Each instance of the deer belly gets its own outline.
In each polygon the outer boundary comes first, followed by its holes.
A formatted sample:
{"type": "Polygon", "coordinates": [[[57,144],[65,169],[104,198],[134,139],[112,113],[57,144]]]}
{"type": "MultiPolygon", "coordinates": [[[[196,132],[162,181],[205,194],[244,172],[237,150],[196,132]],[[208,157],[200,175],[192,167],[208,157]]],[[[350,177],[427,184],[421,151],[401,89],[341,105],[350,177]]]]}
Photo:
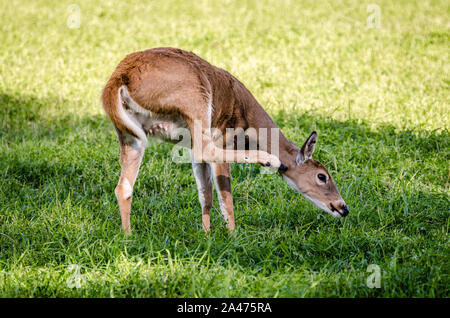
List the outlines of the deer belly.
{"type": "Polygon", "coordinates": [[[159,119],[157,120],[153,120],[149,122],[144,125],[144,129],[149,136],[164,140],[170,142],[174,142],[178,140],[178,136],[181,128],[187,129],[187,125],[179,120],[175,119],[172,120],[168,119],[165,120],[159,119]]]}
{"type": "Polygon", "coordinates": [[[188,127],[186,123],[183,118],[174,116],[169,117],[157,116],[153,115],[151,116],[147,116],[144,118],[140,118],[138,119],[147,135],[151,137],[159,139],[165,141],[174,143],[178,141],[180,135],[185,134],[184,130],[188,127]]]}
{"type": "Polygon", "coordinates": [[[186,136],[184,135],[189,134],[188,126],[185,120],[180,116],[176,116],[164,115],[156,114],[148,110],[141,108],[139,112],[132,109],[127,109],[127,113],[131,116],[130,117],[140,124],[148,136],[159,139],[165,141],[175,143],[179,141],[181,135],[186,136]]]}

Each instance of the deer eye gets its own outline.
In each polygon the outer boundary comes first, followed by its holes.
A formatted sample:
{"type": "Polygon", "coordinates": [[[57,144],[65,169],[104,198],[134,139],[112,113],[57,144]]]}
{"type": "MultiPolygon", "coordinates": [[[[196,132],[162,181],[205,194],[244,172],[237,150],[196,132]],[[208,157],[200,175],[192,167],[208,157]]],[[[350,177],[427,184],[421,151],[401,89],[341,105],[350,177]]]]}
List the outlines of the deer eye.
{"type": "Polygon", "coordinates": [[[319,173],[317,176],[320,181],[324,183],[326,183],[326,176],[323,174],[319,173]]]}

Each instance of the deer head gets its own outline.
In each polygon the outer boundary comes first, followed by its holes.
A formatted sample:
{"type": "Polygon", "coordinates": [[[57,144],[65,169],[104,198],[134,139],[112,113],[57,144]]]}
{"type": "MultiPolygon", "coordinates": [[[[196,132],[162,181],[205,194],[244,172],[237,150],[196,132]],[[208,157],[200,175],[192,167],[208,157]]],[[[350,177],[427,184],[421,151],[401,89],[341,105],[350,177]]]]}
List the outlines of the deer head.
{"type": "Polygon", "coordinates": [[[338,218],[344,217],[348,215],[349,211],[336,186],[332,177],[324,165],[312,158],[317,138],[317,133],[313,131],[302,146],[295,158],[295,162],[291,162],[281,166],[279,171],[284,179],[290,187],[299,192],[309,201],[319,208],[338,218]]]}

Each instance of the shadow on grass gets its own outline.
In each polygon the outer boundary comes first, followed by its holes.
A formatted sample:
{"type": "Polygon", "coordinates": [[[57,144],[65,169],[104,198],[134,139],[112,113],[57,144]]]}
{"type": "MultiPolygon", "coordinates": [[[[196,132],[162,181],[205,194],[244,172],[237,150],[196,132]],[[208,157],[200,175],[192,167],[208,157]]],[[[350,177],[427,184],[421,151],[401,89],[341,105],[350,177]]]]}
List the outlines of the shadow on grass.
{"type": "MultiPolygon", "coordinates": [[[[359,174],[374,158],[383,160],[381,167],[390,168],[404,165],[406,161],[413,160],[418,168],[425,167],[427,163],[434,162],[439,169],[427,180],[426,184],[444,187],[448,179],[448,168],[446,164],[450,159],[450,136],[448,131],[435,132],[405,130],[399,131],[394,127],[389,125],[379,126],[376,131],[369,128],[367,124],[354,121],[343,122],[307,114],[288,114],[282,111],[272,117],[289,138],[300,146],[311,130],[316,129],[320,133],[316,154],[317,158],[327,164],[330,170],[341,170],[350,164],[360,168],[352,173],[359,174]],[[337,160],[344,161],[342,165],[336,164],[337,160]]],[[[80,114],[65,113],[62,108],[71,101],[56,99],[39,99],[32,96],[13,96],[6,94],[0,94],[0,135],[3,145],[16,147],[21,143],[40,141],[70,147],[75,144],[98,145],[99,141],[106,141],[117,150],[118,145],[112,125],[105,115],[84,116],[80,114]],[[58,105],[60,116],[47,116],[47,105],[58,105]]],[[[47,175],[54,176],[55,172],[47,166],[45,160],[39,163],[23,161],[19,166],[9,167],[8,171],[24,181],[37,185],[41,184],[40,179],[47,175]]],[[[246,177],[249,171],[244,169],[235,169],[238,173],[237,178],[246,177]]],[[[61,162],[57,165],[63,169],[74,162],[61,162]]],[[[72,173],[79,174],[85,167],[78,166],[72,173]]],[[[150,148],[151,153],[157,147],[155,142],[150,148]]],[[[257,173],[259,169],[252,169],[253,174],[257,173]]],[[[167,153],[158,157],[168,157],[167,153]]],[[[161,147],[167,150],[171,146],[161,147]]],[[[56,151],[64,149],[56,147],[56,151]]],[[[55,151],[54,156],[59,155],[55,151]]],[[[385,169],[387,174],[391,172],[385,169]]]]}
{"type": "MultiPolygon", "coordinates": [[[[233,165],[233,185],[242,185],[250,174],[259,179],[246,189],[248,196],[257,198],[260,204],[248,214],[240,213],[246,206],[241,202],[235,202],[239,231],[234,239],[229,239],[223,230],[213,232],[212,244],[208,245],[209,240],[196,240],[201,234],[199,205],[197,201],[195,184],[188,164],[181,165],[170,162],[168,152],[171,146],[164,144],[150,146],[144,160],[153,159],[153,175],[141,169],[133,203],[135,233],[142,238],[123,242],[130,254],[142,255],[157,250],[169,249],[173,255],[189,258],[199,245],[210,250],[210,257],[217,262],[226,262],[232,259],[240,266],[267,273],[277,267],[304,265],[313,270],[320,270],[327,265],[337,271],[345,269],[347,255],[380,262],[398,255],[399,246],[406,251],[414,252],[424,248],[432,248],[425,255],[431,259],[434,252],[431,241],[436,238],[434,232],[442,230],[448,217],[449,196],[444,187],[448,177],[449,143],[449,132],[397,131],[393,126],[383,126],[374,131],[366,124],[353,121],[342,122],[306,114],[288,115],[281,112],[273,118],[287,134],[300,144],[313,128],[320,131],[316,157],[331,168],[343,195],[353,208],[353,214],[343,222],[326,217],[317,219],[318,211],[311,207],[291,200],[292,208],[286,209],[285,201],[295,196],[278,177],[258,176],[258,167],[246,169],[241,165],[233,165]],[[182,209],[199,213],[181,213],[182,209]],[[407,237],[414,237],[414,241],[407,242],[407,237]],[[269,270],[264,266],[269,262],[271,266],[269,270]]],[[[21,231],[21,235],[34,236],[34,232],[23,225],[20,229],[10,222],[20,210],[26,218],[34,219],[47,207],[70,198],[70,204],[86,211],[86,218],[97,224],[114,223],[114,229],[119,229],[119,219],[113,190],[119,174],[118,147],[116,135],[106,115],[84,116],[77,113],[51,117],[46,116],[46,105],[66,104],[70,101],[36,99],[31,96],[12,96],[0,93],[0,133],[3,158],[0,164],[4,188],[0,193],[3,209],[16,211],[4,219],[3,231],[21,231]]],[[[4,255],[11,257],[28,244],[22,238],[14,243],[0,235],[4,255]]],[[[60,233],[67,248],[80,235],[76,231],[71,234],[60,233]]],[[[92,239],[107,239],[114,231],[106,232],[90,233],[92,239]]],[[[241,186],[235,193],[235,197],[244,197],[241,186]]],[[[213,223],[214,227],[223,226],[217,219],[213,223]]],[[[9,232],[11,238],[20,236],[9,232]]]]}

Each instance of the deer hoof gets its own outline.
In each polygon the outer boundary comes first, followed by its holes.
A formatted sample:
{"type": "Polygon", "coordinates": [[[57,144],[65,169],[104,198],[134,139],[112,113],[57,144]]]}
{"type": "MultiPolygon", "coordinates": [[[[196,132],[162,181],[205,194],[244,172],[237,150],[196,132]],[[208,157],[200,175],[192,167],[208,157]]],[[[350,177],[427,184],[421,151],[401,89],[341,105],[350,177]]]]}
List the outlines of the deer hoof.
{"type": "Polygon", "coordinates": [[[266,164],[267,167],[272,167],[276,169],[281,165],[281,163],[278,157],[274,156],[275,155],[270,155],[269,160],[266,164]]]}

